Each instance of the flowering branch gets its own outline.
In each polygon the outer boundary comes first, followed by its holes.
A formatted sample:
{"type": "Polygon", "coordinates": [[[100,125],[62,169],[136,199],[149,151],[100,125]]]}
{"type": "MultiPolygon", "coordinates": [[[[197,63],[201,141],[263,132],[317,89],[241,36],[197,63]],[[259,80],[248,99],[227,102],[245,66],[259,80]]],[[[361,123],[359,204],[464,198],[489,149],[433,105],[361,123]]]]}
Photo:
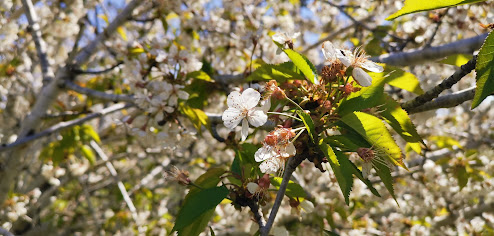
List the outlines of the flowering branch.
{"type": "Polygon", "coordinates": [[[460,67],[455,73],[435,87],[423,94],[419,96],[412,100],[402,104],[402,108],[406,110],[412,109],[420,106],[430,101],[435,98],[437,98],[440,93],[446,89],[450,88],[466,75],[470,73],[475,67],[477,56],[475,56],[469,61],[460,67]]]}
{"type": "Polygon", "coordinates": [[[132,104],[127,104],[119,103],[104,109],[99,112],[93,113],[81,118],[76,119],[59,123],[48,128],[42,131],[29,136],[27,136],[21,139],[18,139],[14,142],[7,145],[3,144],[0,147],[0,152],[6,151],[28,143],[35,140],[52,134],[66,129],[74,126],[82,124],[86,122],[95,118],[101,117],[126,108],[132,107],[132,104]]]}
{"type": "Polygon", "coordinates": [[[93,140],[90,141],[90,146],[95,150],[97,154],[102,160],[106,162],[106,165],[111,175],[118,181],[117,184],[120,191],[124,200],[126,203],[136,224],[138,223],[137,218],[138,220],[138,216],[136,208],[133,203],[122,181],[118,180],[118,173],[114,167],[111,162],[108,161],[108,157],[97,143],[93,140]]]}
{"type": "Polygon", "coordinates": [[[420,49],[410,50],[406,52],[393,53],[380,55],[381,56],[372,57],[369,59],[375,62],[384,63],[389,65],[402,66],[406,66],[419,63],[422,63],[427,60],[433,60],[443,58],[451,55],[458,54],[472,54],[474,51],[479,49],[487,36],[487,33],[478,36],[466,39],[460,40],[450,43],[435,47],[429,47],[424,49],[420,49]]]}
{"type": "Polygon", "coordinates": [[[289,159],[286,168],[284,172],[283,178],[278,191],[270,214],[267,222],[265,226],[260,228],[260,236],[268,236],[269,232],[273,225],[276,216],[280,206],[285,194],[288,183],[293,173],[298,165],[305,159],[304,154],[298,154],[289,159]]]}

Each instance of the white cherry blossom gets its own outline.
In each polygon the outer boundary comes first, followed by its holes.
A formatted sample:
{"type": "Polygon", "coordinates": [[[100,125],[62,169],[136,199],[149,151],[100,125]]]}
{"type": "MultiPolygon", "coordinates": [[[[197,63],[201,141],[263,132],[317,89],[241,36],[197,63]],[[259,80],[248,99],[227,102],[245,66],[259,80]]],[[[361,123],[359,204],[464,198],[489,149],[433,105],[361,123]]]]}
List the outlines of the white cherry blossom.
{"type": "Polygon", "coordinates": [[[294,135],[291,129],[283,128],[278,128],[268,134],[263,142],[263,146],[255,152],[255,158],[256,162],[262,162],[259,167],[262,173],[276,173],[279,169],[283,169],[286,160],[290,157],[296,155],[296,148],[290,140],[294,135]]]}
{"type": "Polygon", "coordinates": [[[354,53],[348,50],[340,49],[336,49],[331,42],[327,41],[323,43],[322,51],[326,59],[326,63],[332,64],[337,58],[343,64],[347,67],[353,67],[352,76],[361,86],[366,87],[370,86],[372,83],[372,79],[363,69],[374,72],[383,72],[383,67],[367,59],[369,58],[361,48],[354,49],[354,53]]]}
{"type": "Polygon", "coordinates": [[[267,119],[266,113],[259,107],[257,107],[261,96],[259,92],[251,88],[249,88],[241,93],[237,91],[233,91],[228,95],[227,102],[229,108],[223,113],[222,118],[226,127],[230,129],[234,129],[242,121],[242,128],[241,132],[242,140],[243,142],[245,140],[248,134],[249,123],[255,127],[258,127],[266,123],[267,119]]]}

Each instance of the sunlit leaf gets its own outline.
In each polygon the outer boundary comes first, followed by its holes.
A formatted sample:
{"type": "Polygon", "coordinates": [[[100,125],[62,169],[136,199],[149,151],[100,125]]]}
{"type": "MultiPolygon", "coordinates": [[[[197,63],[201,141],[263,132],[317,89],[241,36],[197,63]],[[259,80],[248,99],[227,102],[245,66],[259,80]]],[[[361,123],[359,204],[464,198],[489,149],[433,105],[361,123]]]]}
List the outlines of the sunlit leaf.
{"type": "Polygon", "coordinates": [[[206,128],[209,128],[209,119],[205,112],[200,109],[194,108],[190,108],[192,107],[182,104],[181,104],[180,108],[181,112],[187,116],[190,120],[198,132],[201,133],[201,128],[203,124],[206,128]]]}
{"type": "Polygon", "coordinates": [[[85,158],[89,161],[91,165],[94,165],[96,161],[96,158],[93,151],[92,150],[88,145],[83,145],[80,147],[81,151],[81,152],[85,158]]]}
{"type": "Polygon", "coordinates": [[[382,106],[379,106],[379,110],[378,112],[391,127],[406,141],[409,143],[419,143],[419,148],[420,149],[416,150],[417,145],[412,145],[413,150],[419,154],[421,153],[420,144],[424,142],[416,130],[414,125],[409,117],[407,112],[401,108],[400,104],[393,99],[389,96],[385,94],[383,98],[382,106]]]}
{"type": "Polygon", "coordinates": [[[451,137],[447,136],[431,136],[428,138],[430,142],[435,143],[438,148],[447,148],[454,151],[455,147],[462,149],[463,149],[462,145],[455,139],[451,137]]]}
{"type": "Polygon", "coordinates": [[[264,64],[257,68],[252,74],[247,77],[246,81],[264,81],[275,80],[279,82],[282,82],[293,79],[305,79],[305,77],[300,71],[294,64],[294,63],[290,61],[279,64],[264,64]]]}
{"type": "Polygon", "coordinates": [[[285,49],[284,51],[286,54],[292,61],[301,71],[306,77],[309,81],[315,84],[319,84],[317,73],[317,71],[315,67],[306,57],[301,54],[290,49],[285,49]]]}
{"type": "Polygon", "coordinates": [[[331,147],[325,141],[327,140],[320,140],[319,143],[319,147],[323,152],[328,160],[329,161],[334,164],[338,166],[340,165],[338,162],[336,155],[331,147]]]}
{"type": "Polygon", "coordinates": [[[302,119],[302,120],[307,129],[307,130],[312,141],[317,144],[318,135],[317,134],[315,130],[314,124],[310,115],[302,111],[298,110],[297,111],[298,116],[302,119]]]}
{"type": "Polygon", "coordinates": [[[475,108],[488,96],[494,93],[494,34],[491,32],[487,37],[483,45],[480,50],[478,56],[475,70],[477,74],[476,76],[477,86],[471,108],[475,108]]]}
{"type": "Polygon", "coordinates": [[[449,56],[448,57],[440,61],[440,62],[445,64],[452,65],[459,67],[467,63],[472,57],[472,55],[464,54],[457,54],[449,56]]]}
{"type": "Polygon", "coordinates": [[[378,118],[372,115],[366,113],[360,112],[354,112],[349,114],[348,114],[341,118],[341,121],[346,124],[358,133],[369,142],[372,146],[372,148],[382,153],[384,157],[393,164],[400,166],[407,169],[404,163],[403,164],[402,154],[400,149],[388,131],[386,127],[382,121],[378,118]]]}
{"type": "MultiPolygon", "coordinates": [[[[285,194],[287,196],[293,198],[306,198],[306,193],[302,187],[298,184],[290,180],[287,186],[287,188],[285,194]]],[[[279,189],[280,185],[281,185],[282,179],[281,177],[274,177],[270,179],[271,184],[278,189],[279,189]]]]}
{"type": "Polygon", "coordinates": [[[214,82],[211,78],[206,72],[199,70],[200,71],[196,71],[188,73],[186,77],[189,79],[197,79],[206,81],[210,82],[214,82]]]}
{"type": "Polygon", "coordinates": [[[386,18],[386,20],[392,20],[403,15],[418,12],[425,11],[442,8],[446,7],[450,7],[459,5],[468,4],[485,1],[486,0],[405,0],[404,7],[398,11],[386,18]]]}

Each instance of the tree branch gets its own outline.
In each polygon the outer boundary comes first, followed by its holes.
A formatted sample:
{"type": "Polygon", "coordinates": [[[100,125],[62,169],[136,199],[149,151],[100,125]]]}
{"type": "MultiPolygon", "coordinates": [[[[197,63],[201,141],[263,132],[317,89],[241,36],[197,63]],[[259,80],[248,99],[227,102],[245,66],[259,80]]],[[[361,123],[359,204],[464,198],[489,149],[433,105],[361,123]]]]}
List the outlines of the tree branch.
{"type": "Polygon", "coordinates": [[[458,54],[472,54],[474,51],[479,49],[487,36],[487,33],[471,38],[465,39],[435,47],[431,47],[423,49],[416,49],[405,52],[394,53],[388,54],[384,54],[380,56],[372,57],[370,59],[375,62],[384,63],[389,65],[402,66],[407,66],[419,63],[422,63],[427,60],[431,60],[440,59],[451,55],[458,54]]]}
{"type": "Polygon", "coordinates": [[[43,40],[37,15],[34,9],[33,3],[29,0],[22,0],[23,5],[25,10],[30,29],[40,62],[41,70],[42,70],[43,84],[46,85],[54,78],[54,73],[48,60],[46,50],[46,44],[43,40]]]}
{"type": "Polygon", "coordinates": [[[253,200],[249,200],[247,203],[251,211],[254,215],[254,218],[257,223],[258,224],[260,229],[266,226],[264,225],[266,224],[264,220],[263,215],[257,203],[253,200]]]}
{"type": "Polygon", "coordinates": [[[103,74],[111,71],[119,66],[123,64],[123,61],[118,61],[116,64],[108,68],[101,70],[97,71],[93,70],[86,70],[86,71],[76,68],[78,69],[73,69],[73,72],[78,75],[81,74],[93,74],[91,75],[103,74]]]}
{"type": "Polygon", "coordinates": [[[84,94],[91,97],[98,98],[104,100],[117,102],[119,101],[123,102],[132,103],[133,104],[135,100],[132,95],[112,94],[103,92],[91,89],[84,87],[82,87],[71,81],[67,80],[64,85],[68,88],[81,94],[84,94]]]}
{"type": "Polygon", "coordinates": [[[466,75],[470,73],[475,67],[477,56],[475,56],[469,61],[460,67],[455,73],[435,87],[423,94],[417,97],[412,100],[402,104],[402,108],[406,110],[412,109],[421,106],[427,102],[431,101],[432,99],[437,98],[440,93],[446,89],[450,88],[466,75]]]}
{"type": "Polygon", "coordinates": [[[118,179],[118,174],[112,163],[108,161],[108,157],[107,156],[97,143],[93,140],[90,141],[90,146],[95,150],[97,154],[102,160],[106,162],[106,165],[110,173],[115,179],[116,180],[118,180],[117,185],[131,213],[132,217],[136,224],[138,224],[138,216],[136,208],[133,203],[123,183],[119,180],[118,179]]]}
{"type": "Polygon", "coordinates": [[[6,151],[23,145],[35,140],[52,134],[66,129],[74,126],[82,124],[90,120],[107,115],[120,110],[128,108],[134,105],[119,103],[104,109],[99,112],[93,113],[81,118],[63,122],[61,122],[33,135],[27,136],[21,139],[18,139],[14,142],[7,145],[3,144],[0,147],[0,152],[6,151]]]}
{"type": "Polygon", "coordinates": [[[302,155],[303,154],[299,154],[289,159],[288,163],[284,172],[283,178],[278,191],[271,211],[267,222],[265,226],[260,228],[260,236],[268,236],[269,232],[273,225],[276,216],[280,206],[285,194],[287,186],[292,174],[295,170],[298,165],[305,159],[302,155]]]}
{"type": "Polygon", "coordinates": [[[461,104],[466,101],[473,100],[475,92],[475,87],[470,88],[447,95],[439,97],[418,107],[410,108],[406,111],[410,114],[418,113],[441,108],[447,108],[454,107],[461,104]]]}

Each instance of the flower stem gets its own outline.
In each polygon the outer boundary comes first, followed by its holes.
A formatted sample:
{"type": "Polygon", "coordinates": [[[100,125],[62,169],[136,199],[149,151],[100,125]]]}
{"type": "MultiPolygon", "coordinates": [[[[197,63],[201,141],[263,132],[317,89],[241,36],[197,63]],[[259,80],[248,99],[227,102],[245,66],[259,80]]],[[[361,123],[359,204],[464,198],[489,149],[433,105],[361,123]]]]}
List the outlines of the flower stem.
{"type": "Polygon", "coordinates": [[[286,116],[297,120],[301,122],[303,121],[301,119],[291,115],[285,113],[273,112],[267,112],[267,114],[272,114],[286,116]]]}
{"type": "Polygon", "coordinates": [[[297,107],[302,111],[304,111],[304,109],[300,107],[300,105],[289,98],[287,97],[285,98],[297,107]]]}

